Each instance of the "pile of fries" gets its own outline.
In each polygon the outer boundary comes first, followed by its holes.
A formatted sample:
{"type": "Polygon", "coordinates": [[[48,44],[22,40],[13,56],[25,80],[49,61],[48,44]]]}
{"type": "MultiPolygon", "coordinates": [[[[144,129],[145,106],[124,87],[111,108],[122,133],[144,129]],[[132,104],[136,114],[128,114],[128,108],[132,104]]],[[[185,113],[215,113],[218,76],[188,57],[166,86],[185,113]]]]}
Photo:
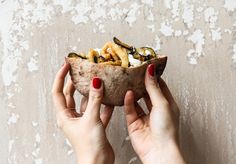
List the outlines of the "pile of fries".
{"type": "Polygon", "coordinates": [[[91,49],[87,55],[83,53],[78,54],[74,53],[70,53],[67,57],[79,57],[83,59],[86,59],[93,63],[95,63],[107,65],[122,66],[120,67],[128,68],[130,65],[129,59],[128,55],[132,55],[134,59],[140,60],[142,62],[153,59],[153,58],[157,58],[157,56],[155,52],[152,48],[148,47],[144,47],[138,48],[133,47],[121,42],[121,41],[114,37],[113,39],[114,43],[112,42],[107,42],[103,47],[100,52],[94,49],[91,49]]]}

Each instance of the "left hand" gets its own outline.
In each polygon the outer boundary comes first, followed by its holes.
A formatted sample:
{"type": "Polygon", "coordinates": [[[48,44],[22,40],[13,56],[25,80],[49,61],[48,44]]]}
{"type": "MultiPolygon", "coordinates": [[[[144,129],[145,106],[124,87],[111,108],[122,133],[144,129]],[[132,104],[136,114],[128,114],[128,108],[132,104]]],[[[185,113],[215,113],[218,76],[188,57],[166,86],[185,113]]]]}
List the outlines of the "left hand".
{"type": "Polygon", "coordinates": [[[157,83],[157,78],[155,72],[155,66],[151,63],[146,70],[145,81],[145,86],[148,93],[144,97],[148,111],[147,115],[141,107],[140,107],[138,103],[134,101],[134,95],[133,91],[128,91],[126,94],[124,104],[126,116],[128,130],[132,146],[139,157],[144,164],[157,164],[161,163],[174,164],[186,164],[180,150],[178,142],[179,113],[179,109],[172,95],[165,82],[161,79],[157,83]]]}
{"type": "Polygon", "coordinates": [[[105,130],[108,124],[113,112],[113,107],[109,106],[105,106],[104,111],[100,112],[101,101],[103,96],[103,85],[101,79],[97,78],[94,78],[90,86],[89,99],[84,98],[82,99],[80,108],[80,112],[85,114],[80,114],[76,112],[75,105],[75,101],[73,96],[75,91],[74,87],[70,79],[64,88],[64,81],[70,67],[69,63],[65,63],[58,72],[55,78],[52,91],[53,95],[54,104],[56,109],[57,119],[57,123],[71,143],[75,151],[77,158],[78,163],[98,163],[96,164],[104,163],[109,164],[114,162],[114,153],[112,148],[110,144],[107,139],[105,130]]]}

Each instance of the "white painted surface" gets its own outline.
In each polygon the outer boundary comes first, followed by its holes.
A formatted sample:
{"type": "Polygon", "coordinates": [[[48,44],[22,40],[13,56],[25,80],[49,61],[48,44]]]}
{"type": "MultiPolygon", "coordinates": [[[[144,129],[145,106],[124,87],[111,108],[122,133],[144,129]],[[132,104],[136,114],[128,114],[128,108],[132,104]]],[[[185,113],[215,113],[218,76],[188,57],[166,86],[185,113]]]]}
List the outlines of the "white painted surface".
{"type": "MultiPolygon", "coordinates": [[[[0,121],[0,151],[1,163],[34,163],[39,164],[50,163],[75,163],[73,151],[70,145],[61,132],[57,129],[50,91],[55,73],[63,62],[63,58],[71,51],[84,52],[93,47],[100,47],[114,36],[137,46],[151,45],[161,53],[168,55],[168,64],[164,76],[181,109],[181,123],[180,138],[185,158],[190,163],[197,164],[220,163],[234,164],[236,160],[236,91],[235,83],[236,79],[236,40],[235,36],[236,26],[236,0],[193,1],[167,0],[162,1],[144,0],[132,2],[127,0],[97,0],[90,1],[82,0],[78,2],[73,0],[25,1],[2,0],[0,4],[0,66],[1,72],[0,81],[1,95],[0,104],[1,108],[0,121]]],[[[118,108],[115,112],[107,131],[115,152],[117,164],[130,163],[140,163],[132,149],[127,132],[122,108],[118,108]]]]}

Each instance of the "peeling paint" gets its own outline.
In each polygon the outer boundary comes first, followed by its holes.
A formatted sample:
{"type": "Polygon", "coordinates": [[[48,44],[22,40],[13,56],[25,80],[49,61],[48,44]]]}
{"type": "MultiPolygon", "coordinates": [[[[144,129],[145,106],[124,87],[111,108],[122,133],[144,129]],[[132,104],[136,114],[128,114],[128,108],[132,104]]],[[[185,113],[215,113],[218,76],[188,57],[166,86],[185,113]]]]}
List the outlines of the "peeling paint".
{"type": "Polygon", "coordinates": [[[156,35],[155,40],[155,46],[154,47],[156,51],[160,50],[161,48],[161,42],[160,38],[156,35]]]}
{"type": "Polygon", "coordinates": [[[155,32],[155,25],[147,25],[147,29],[148,28],[152,31],[150,32],[155,32]]]}
{"type": "Polygon", "coordinates": [[[168,9],[172,8],[171,7],[171,0],[164,0],[165,7],[168,9]]]}
{"type": "Polygon", "coordinates": [[[3,61],[2,68],[2,76],[4,85],[7,86],[11,85],[14,82],[16,82],[16,75],[15,73],[18,68],[17,63],[18,60],[16,58],[10,57],[8,58],[7,58],[3,61]]]}
{"type": "Polygon", "coordinates": [[[7,106],[13,109],[17,108],[16,107],[11,101],[7,106]]]}
{"type": "MultiPolygon", "coordinates": [[[[73,150],[69,141],[64,139],[53,124],[49,124],[47,119],[52,118],[50,112],[45,114],[46,108],[51,108],[50,99],[46,103],[44,99],[36,102],[35,107],[30,110],[35,115],[40,107],[40,119],[32,121],[25,112],[26,106],[22,109],[24,104],[21,95],[26,95],[31,87],[38,87],[40,99],[50,92],[49,83],[53,78],[57,64],[63,55],[64,51],[79,51],[85,40],[97,44],[114,34],[118,34],[129,39],[136,39],[137,44],[143,42],[154,47],[156,51],[162,50],[170,56],[170,61],[174,59],[175,52],[181,48],[180,59],[184,59],[186,55],[189,63],[199,68],[214,66],[210,61],[212,56],[219,62],[217,55],[210,55],[211,51],[221,46],[220,52],[227,49],[220,57],[231,58],[232,65],[236,66],[236,41],[234,36],[236,24],[235,14],[236,0],[223,0],[216,3],[206,1],[166,0],[162,2],[150,0],[131,1],[125,0],[97,0],[88,1],[84,0],[78,1],[55,0],[47,1],[43,0],[35,1],[23,0],[25,1],[3,0],[0,4],[0,45],[2,49],[0,57],[2,86],[4,95],[1,97],[6,115],[2,117],[8,129],[7,135],[9,135],[7,159],[9,163],[22,163],[22,152],[18,152],[19,148],[24,152],[23,156],[32,163],[39,164],[43,163],[68,162],[73,154],[73,150]],[[40,151],[45,150],[42,139],[51,136],[53,142],[50,148],[62,148],[56,150],[56,154],[65,153],[64,162],[61,157],[50,159],[47,152],[40,151]],[[24,147],[17,142],[16,137],[28,120],[27,126],[31,135],[28,140],[34,144],[24,147]],[[29,84],[27,80],[22,81],[25,69],[30,76],[26,78],[41,78],[42,84],[29,84]],[[47,45],[42,42],[45,34],[51,33],[54,29],[51,39],[63,47],[54,47],[54,43],[47,45]],[[91,29],[86,36],[82,33],[78,35],[70,29],[81,29],[91,29]],[[46,66],[41,63],[45,56],[46,52],[52,65],[46,66]],[[44,69],[39,71],[42,66],[49,70],[46,76],[44,69]],[[35,30],[43,31],[40,38],[35,30]],[[201,63],[199,57],[203,57],[205,62],[201,63]],[[59,33],[62,27],[65,33],[59,33]],[[65,19],[69,24],[62,24],[65,19]],[[146,39],[140,36],[149,36],[146,39]],[[177,46],[180,42],[183,47],[177,46]],[[120,29],[118,31],[113,24],[120,29]],[[56,55],[48,51],[56,52],[56,55]],[[58,40],[62,38],[66,40],[58,40]]],[[[231,115],[227,111],[224,115],[225,110],[229,111],[232,104],[223,98],[224,93],[211,95],[210,92],[214,92],[211,88],[203,95],[203,99],[209,100],[205,95],[214,97],[204,106],[199,97],[201,91],[196,91],[192,88],[197,86],[205,74],[198,77],[196,84],[191,79],[197,75],[193,74],[191,78],[184,75],[190,72],[181,72],[181,66],[177,72],[193,84],[184,86],[173,85],[171,81],[178,79],[171,75],[175,70],[168,72],[167,78],[176,92],[177,100],[183,103],[182,116],[181,120],[188,123],[192,135],[201,137],[207,149],[202,151],[208,156],[201,158],[211,163],[215,159],[209,159],[214,155],[207,137],[208,130],[215,134],[214,128],[219,124],[210,121],[207,117],[222,115],[221,122],[227,122],[221,127],[228,126],[228,131],[222,135],[217,131],[218,136],[210,141],[214,144],[214,139],[218,142],[215,146],[224,145],[224,150],[219,152],[221,155],[217,160],[230,162],[235,160],[233,147],[235,138],[231,115]],[[208,111],[211,106],[217,105],[216,100],[222,104],[219,111],[217,107],[208,111]],[[192,120],[196,122],[200,119],[199,124],[192,124],[192,120]],[[204,128],[199,134],[198,127],[204,128]],[[193,111],[197,115],[192,116],[193,111]]],[[[220,72],[211,71],[212,76],[218,76],[223,79],[222,74],[229,75],[226,90],[233,90],[230,85],[234,76],[228,66],[224,62],[220,72]]],[[[135,163],[140,161],[137,157],[131,158],[133,154],[128,154],[124,159],[123,152],[119,152],[123,163],[135,163]]],[[[125,140],[121,143],[114,137],[112,141],[119,146],[124,142],[129,142],[131,138],[123,136],[125,140]]],[[[219,82],[211,81],[216,86],[222,86],[224,80],[219,82]]],[[[169,70],[175,69],[174,65],[168,65],[169,70]]],[[[185,154],[190,155],[195,149],[191,150],[185,154]]],[[[181,61],[183,65],[188,66],[188,64],[181,61]]],[[[202,150],[199,142],[197,147],[202,150]]],[[[203,89],[208,84],[202,84],[203,89]]],[[[39,97],[33,97],[30,102],[39,97]]],[[[117,123],[115,119],[111,126],[117,123]]],[[[186,151],[184,144],[182,149],[186,151]]],[[[191,160],[192,156],[186,156],[191,160]]]]}
{"type": "Polygon", "coordinates": [[[73,6],[72,1],[64,0],[53,0],[53,4],[56,5],[60,6],[61,8],[62,6],[62,11],[61,9],[62,14],[67,13],[65,12],[69,12],[73,10],[73,6]]]}
{"type": "Polygon", "coordinates": [[[235,66],[236,66],[236,42],[233,46],[233,54],[232,59],[235,66]]]}
{"type": "Polygon", "coordinates": [[[34,164],[42,164],[43,163],[43,159],[41,158],[36,159],[34,160],[34,164]]]}
{"type": "Polygon", "coordinates": [[[162,23],[161,25],[160,32],[165,36],[172,36],[172,33],[175,31],[171,28],[173,27],[167,23],[162,23]]]}
{"type": "Polygon", "coordinates": [[[193,22],[194,16],[193,9],[194,9],[193,5],[190,5],[186,3],[184,6],[184,9],[182,17],[184,22],[187,26],[189,28],[193,26],[193,22]]]}
{"type": "Polygon", "coordinates": [[[179,6],[180,0],[172,0],[172,9],[171,11],[172,15],[172,19],[173,18],[177,20],[178,20],[180,10],[179,6]]]}
{"type": "Polygon", "coordinates": [[[216,11],[215,10],[213,7],[208,7],[210,8],[207,8],[204,12],[205,21],[209,23],[211,25],[208,27],[213,28],[217,27],[216,26],[216,22],[218,19],[218,14],[220,14],[216,11]]]}
{"type": "Polygon", "coordinates": [[[228,11],[229,11],[233,12],[236,8],[236,1],[234,0],[225,0],[225,2],[224,6],[227,10],[228,11]]]}
{"type": "Polygon", "coordinates": [[[224,29],[224,32],[230,34],[232,34],[232,30],[228,29],[224,29]]]}
{"type": "Polygon", "coordinates": [[[196,11],[200,13],[204,10],[204,8],[200,6],[198,7],[197,7],[196,11]]]}
{"type": "Polygon", "coordinates": [[[213,42],[214,41],[218,41],[222,39],[221,29],[219,28],[215,29],[217,30],[212,29],[211,32],[213,42]]]}
{"type": "Polygon", "coordinates": [[[36,148],[33,152],[32,150],[32,153],[31,153],[33,157],[38,157],[40,150],[40,148],[36,148]]]}
{"type": "Polygon", "coordinates": [[[38,70],[38,65],[37,64],[38,62],[35,58],[31,57],[30,60],[27,65],[28,69],[29,72],[33,72],[38,70]]]}
{"type": "Polygon", "coordinates": [[[11,153],[13,145],[15,141],[16,140],[9,140],[8,145],[8,152],[11,153]]]}
{"type": "Polygon", "coordinates": [[[185,36],[189,34],[189,31],[188,30],[184,30],[183,33],[184,37],[185,36]]]}
{"type": "Polygon", "coordinates": [[[72,146],[69,140],[67,138],[65,141],[67,146],[68,145],[69,147],[73,147],[72,146]]]}
{"type": "Polygon", "coordinates": [[[138,3],[133,3],[130,8],[127,14],[127,17],[125,19],[130,26],[134,25],[133,24],[137,19],[137,15],[139,15],[138,9],[140,8],[140,5],[136,4],[138,3]]]}
{"type": "Polygon", "coordinates": [[[34,121],[31,122],[33,127],[35,127],[39,125],[39,123],[34,121]]]}
{"type": "Polygon", "coordinates": [[[9,125],[14,124],[16,124],[19,118],[19,115],[14,113],[11,113],[11,115],[8,120],[7,124],[9,125]]]}
{"type": "Polygon", "coordinates": [[[195,31],[194,32],[191,36],[188,37],[188,41],[190,41],[194,44],[194,48],[196,49],[190,49],[187,54],[187,56],[189,60],[190,64],[197,64],[197,59],[201,56],[203,55],[203,45],[205,44],[205,40],[204,35],[200,29],[199,29],[195,31]]]}
{"type": "Polygon", "coordinates": [[[130,139],[130,136],[128,136],[124,139],[127,141],[131,140],[130,139]]]}
{"type": "Polygon", "coordinates": [[[74,150],[73,152],[73,149],[69,149],[71,150],[67,151],[67,155],[69,156],[73,154],[74,150]]]}
{"type": "Polygon", "coordinates": [[[36,143],[40,143],[41,140],[40,135],[38,132],[35,136],[35,139],[36,143]]]}
{"type": "Polygon", "coordinates": [[[142,3],[147,5],[151,7],[155,6],[154,5],[154,4],[153,0],[141,0],[142,3]]]}
{"type": "Polygon", "coordinates": [[[138,158],[136,157],[134,157],[130,159],[128,163],[128,164],[132,164],[133,162],[137,161],[138,158]]]}
{"type": "Polygon", "coordinates": [[[182,35],[182,31],[180,30],[176,30],[175,32],[175,36],[178,37],[182,35]]]}

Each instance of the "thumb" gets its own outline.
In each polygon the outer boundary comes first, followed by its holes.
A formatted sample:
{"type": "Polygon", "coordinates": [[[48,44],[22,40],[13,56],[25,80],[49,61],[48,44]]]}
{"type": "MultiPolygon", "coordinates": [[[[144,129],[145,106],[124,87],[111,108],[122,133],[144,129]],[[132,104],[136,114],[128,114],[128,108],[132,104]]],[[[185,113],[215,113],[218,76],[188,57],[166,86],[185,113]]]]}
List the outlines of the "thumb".
{"type": "Polygon", "coordinates": [[[160,88],[158,83],[157,83],[155,70],[155,66],[154,64],[150,64],[147,68],[145,78],[145,86],[151,100],[153,106],[158,107],[159,107],[167,103],[169,102],[165,99],[165,98],[160,88]]]}
{"type": "Polygon", "coordinates": [[[91,117],[94,120],[99,120],[100,118],[100,109],[103,96],[103,87],[102,80],[100,78],[96,77],[95,76],[92,80],[90,87],[88,102],[87,107],[85,111],[84,115],[91,117]]]}

